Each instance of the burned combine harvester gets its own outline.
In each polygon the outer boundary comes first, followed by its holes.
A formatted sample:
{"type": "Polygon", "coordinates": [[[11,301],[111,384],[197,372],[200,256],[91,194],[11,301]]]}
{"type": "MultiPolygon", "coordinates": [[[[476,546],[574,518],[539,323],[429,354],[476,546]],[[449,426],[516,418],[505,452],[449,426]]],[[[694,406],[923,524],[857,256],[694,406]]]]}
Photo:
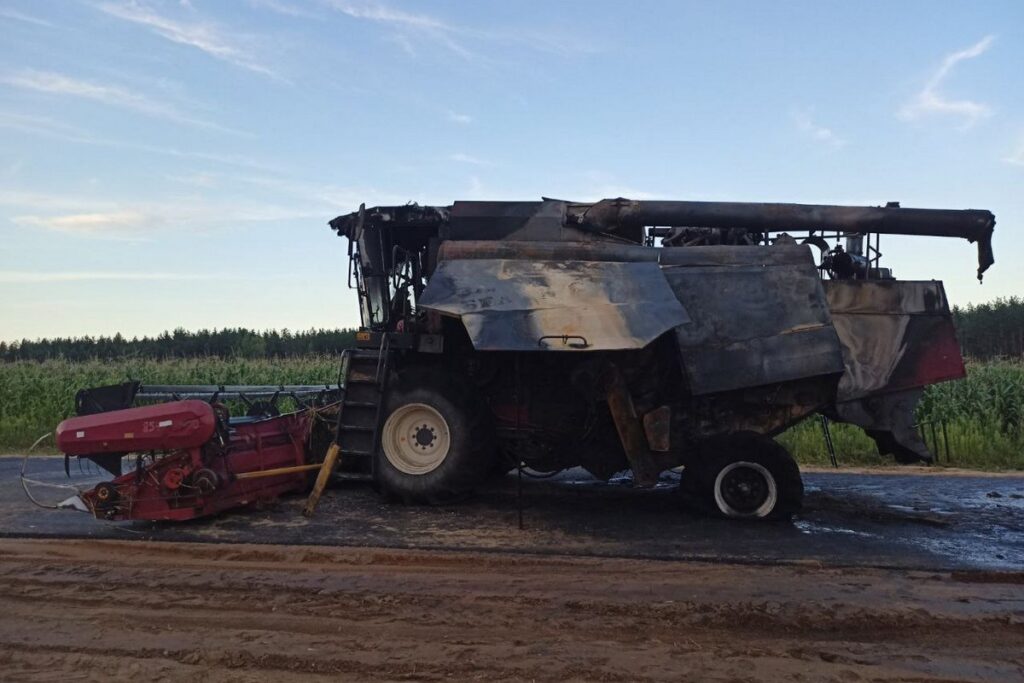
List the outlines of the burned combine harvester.
{"type": "Polygon", "coordinates": [[[488,477],[522,465],[546,473],[580,465],[602,479],[629,468],[636,486],[651,486],[663,471],[682,466],[682,493],[698,507],[727,517],[783,519],[800,507],[803,489],[797,464],[772,437],[815,412],[860,427],[900,463],[929,461],[931,458],[915,427],[914,409],[924,386],[965,375],[943,285],[936,281],[901,281],[880,265],[880,235],[959,237],[978,244],[978,277],[994,262],[991,247],[994,218],[988,211],[610,199],[588,204],[546,199],[538,202],[458,202],[444,207],[409,205],[366,209],[331,220],[331,228],[349,240],[349,283],[358,293],[362,318],[357,347],[343,353],[336,387],[120,387],[130,395],[108,400],[115,387],[82,392],[79,414],[61,426],[58,441],[65,453],[88,457],[120,476],[82,496],[95,515],[112,519],[185,519],[308,486],[308,471],[320,467],[320,484],[330,472],[371,478],[385,494],[410,503],[442,503],[466,495],[488,477]],[[250,410],[250,418],[229,418],[219,400],[263,394],[292,393],[301,409],[291,415],[275,415],[273,399],[250,410]],[[120,459],[143,450],[132,444],[135,434],[173,428],[172,414],[190,416],[193,424],[172,439],[145,433],[149,459],[121,475],[120,459]],[[129,408],[138,397],[177,400],[143,408],[129,408]]]}
{"type": "Polygon", "coordinates": [[[905,463],[932,459],[915,426],[914,409],[924,386],[965,375],[943,285],[936,281],[900,281],[879,264],[881,234],[958,237],[978,244],[978,277],[994,262],[990,243],[995,219],[991,212],[807,205],[628,200],[619,198],[596,202],[457,202],[448,208],[412,205],[366,209],[332,220],[330,226],[349,241],[349,283],[359,291],[363,328],[356,357],[377,364],[383,407],[376,421],[339,421],[342,458],[361,458],[385,491],[410,502],[442,501],[468,492],[491,472],[522,463],[544,472],[582,466],[601,479],[631,468],[636,485],[651,485],[665,469],[684,465],[682,489],[706,509],[731,517],[780,518],[799,508],[803,489],[797,465],[772,437],[814,412],[862,427],[884,452],[905,463]]]}

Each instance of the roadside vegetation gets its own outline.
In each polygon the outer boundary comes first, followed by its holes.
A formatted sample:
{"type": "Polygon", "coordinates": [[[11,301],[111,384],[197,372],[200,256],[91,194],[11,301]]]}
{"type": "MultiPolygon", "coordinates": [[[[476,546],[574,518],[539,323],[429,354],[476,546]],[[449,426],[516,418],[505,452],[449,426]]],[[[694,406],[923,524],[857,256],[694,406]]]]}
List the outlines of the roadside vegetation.
{"type": "MultiPolygon", "coordinates": [[[[918,409],[917,418],[927,444],[938,457],[937,465],[988,470],[1024,470],[1024,361],[974,361],[967,364],[968,377],[963,380],[934,385],[927,388],[918,409]]],[[[830,429],[840,465],[884,466],[894,464],[891,456],[879,456],[873,440],[857,427],[831,422],[830,429]]],[[[820,419],[814,416],[790,429],[779,438],[802,464],[830,465],[820,419]]]]}
{"type": "Polygon", "coordinates": [[[273,359],[219,358],[135,359],[72,361],[62,359],[0,363],[0,452],[20,452],[42,435],[53,430],[62,419],[73,414],[75,394],[79,389],[119,383],[134,378],[149,384],[277,384],[328,383],[337,381],[339,357],[323,355],[273,359]]]}
{"type": "MultiPolygon", "coordinates": [[[[192,331],[179,329],[155,336],[129,339],[121,335],[0,342],[0,452],[20,452],[72,412],[77,389],[138,379],[151,384],[292,384],[336,381],[339,351],[354,345],[355,330],[261,331],[235,328],[192,331]]],[[[917,414],[928,445],[939,454],[939,465],[983,469],[1024,469],[1024,299],[1013,297],[952,310],[962,350],[970,359],[967,380],[929,386],[917,414]]],[[[873,441],[857,428],[841,424],[830,425],[840,465],[891,465],[892,458],[879,456],[873,441]]],[[[803,464],[829,465],[820,419],[815,415],[789,430],[779,438],[803,464]]]]}
{"type": "MultiPolygon", "coordinates": [[[[335,382],[338,370],[337,354],[277,358],[213,357],[154,359],[136,358],[76,361],[60,359],[0,363],[0,452],[21,452],[73,411],[75,392],[81,388],[121,382],[133,377],[151,384],[289,384],[335,382]]],[[[969,362],[967,379],[928,387],[918,413],[928,444],[939,453],[939,465],[992,470],[1024,469],[1024,362],[1018,361],[969,362]],[[948,456],[943,435],[943,423],[948,441],[948,456]]],[[[831,430],[840,465],[893,465],[892,458],[879,456],[872,440],[856,427],[832,423],[831,430]]],[[[828,465],[829,460],[819,419],[815,416],[790,429],[779,438],[803,464],[828,465]]]]}

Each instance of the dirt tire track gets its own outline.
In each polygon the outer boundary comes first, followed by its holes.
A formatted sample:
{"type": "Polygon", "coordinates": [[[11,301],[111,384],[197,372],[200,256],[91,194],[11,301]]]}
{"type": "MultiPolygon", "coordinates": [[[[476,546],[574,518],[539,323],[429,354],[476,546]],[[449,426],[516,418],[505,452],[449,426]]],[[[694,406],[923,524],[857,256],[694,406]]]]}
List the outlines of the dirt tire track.
{"type": "Polygon", "coordinates": [[[1009,576],[1004,584],[996,573],[977,583],[947,573],[734,565],[423,551],[102,541],[41,541],[0,539],[0,679],[25,681],[138,679],[231,681],[368,680],[699,680],[1021,680],[1024,676],[1024,591],[1009,576]]]}

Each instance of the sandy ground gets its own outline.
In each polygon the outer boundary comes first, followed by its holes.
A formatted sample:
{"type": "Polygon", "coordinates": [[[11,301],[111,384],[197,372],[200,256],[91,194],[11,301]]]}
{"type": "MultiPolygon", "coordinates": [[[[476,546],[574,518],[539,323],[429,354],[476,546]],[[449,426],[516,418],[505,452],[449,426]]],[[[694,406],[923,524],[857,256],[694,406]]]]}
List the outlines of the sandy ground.
{"type": "Polygon", "coordinates": [[[852,474],[889,475],[909,475],[978,477],[979,475],[989,477],[1024,478],[1024,470],[1006,470],[990,471],[944,466],[908,465],[895,465],[885,467],[841,466],[837,468],[813,465],[800,465],[801,473],[832,473],[839,472],[852,474]]]}
{"type": "Polygon", "coordinates": [[[1024,574],[962,573],[740,565],[433,551],[144,542],[0,539],[0,679],[7,681],[176,680],[214,681],[385,680],[569,680],[1024,681],[1024,574]]]}

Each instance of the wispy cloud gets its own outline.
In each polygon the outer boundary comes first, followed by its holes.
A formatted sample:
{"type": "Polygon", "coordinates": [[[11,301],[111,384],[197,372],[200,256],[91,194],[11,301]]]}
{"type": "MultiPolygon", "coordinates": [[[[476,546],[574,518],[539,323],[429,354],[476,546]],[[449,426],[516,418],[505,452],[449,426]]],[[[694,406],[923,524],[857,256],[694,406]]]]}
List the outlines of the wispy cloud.
{"type": "Polygon", "coordinates": [[[241,223],[275,222],[297,219],[322,221],[330,209],[323,204],[314,207],[308,202],[291,201],[278,204],[268,200],[227,200],[207,198],[198,193],[166,197],[155,201],[111,199],[81,194],[13,189],[0,189],[0,206],[13,208],[10,223],[26,229],[42,229],[85,238],[125,241],[146,241],[162,231],[170,231],[174,236],[183,233],[203,234],[234,227],[241,223]]]}
{"type": "Polygon", "coordinates": [[[578,36],[548,34],[540,31],[520,28],[512,29],[487,29],[458,24],[428,14],[404,11],[374,0],[321,0],[330,7],[352,18],[381,24],[395,31],[405,39],[407,53],[415,55],[411,40],[415,39],[438,45],[467,60],[477,60],[481,56],[469,45],[482,44],[496,44],[517,45],[548,53],[565,54],[594,51],[593,47],[584,43],[578,36]]]}
{"type": "Polygon", "coordinates": [[[208,189],[212,189],[218,187],[218,180],[216,174],[208,172],[196,172],[188,174],[182,175],[169,174],[165,177],[170,181],[194,187],[208,189]]]}
{"type": "Polygon", "coordinates": [[[56,271],[48,272],[32,271],[0,270],[0,283],[7,284],[31,284],[94,281],[146,281],[179,280],[186,281],[210,279],[226,279],[223,275],[204,273],[135,272],[105,271],[92,271],[78,272],[56,271]]]}
{"type": "Polygon", "coordinates": [[[14,207],[18,209],[36,211],[100,211],[114,208],[115,204],[100,200],[67,194],[58,194],[50,192],[42,192],[30,190],[10,189],[0,189],[0,206],[14,207]]]}
{"type": "Polygon", "coordinates": [[[454,153],[449,156],[449,160],[457,162],[471,165],[482,166],[489,166],[492,164],[487,161],[471,155],[463,153],[454,153]]]}
{"type": "Polygon", "coordinates": [[[468,187],[465,191],[465,197],[472,198],[478,199],[484,197],[486,193],[484,183],[476,176],[470,176],[468,187]]]}
{"type": "Polygon", "coordinates": [[[799,131],[814,141],[834,149],[843,148],[848,142],[839,136],[831,129],[821,125],[815,122],[810,112],[805,110],[801,110],[793,113],[793,119],[799,131]]]}
{"type": "Polygon", "coordinates": [[[227,174],[215,176],[223,183],[258,187],[267,192],[299,201],[309,214],[322,218],[328,212],[347,212],[356,210],[361,203],[369,205],[391,205],[408,203],[412,198],[382,191],[366,186],[342,186],[301,179],[282,177],[227,174]]]}
{"type": "Polygon", "coordinates": [[[248,50],[241,46],[233,36],[212,23],[180,21],[158,13],[152,8],[134,1],[128,2],[103,2],[96,6],[99,10],[116,18],[143,26],[164,38],[178,44],[184,45],[197,49],[214,58],[266,76],[278,78],[278,74],[259,60],[248,50]]]}
{"type": "Polygon", "coordinates": [[[259,8],[268,10],[282,15],[300,18],[318,18],[317,14],[307,8],[296,3],[285,0],[248,0],[250,5],[259,8]]]}
{"type": "MultiPolygon", "coordinates": [[[[116,202],[113,209],[95,211],[86,201],[84,210],[55,212],[54,206],[41,207],[37,213],[13,216],[10,220],[14,224],[24,228],[48,230],[82,238],[132,242],[151,241],[162,230],[173,228],[175,234],[186,232],[204,234],[230,228],[241,223],[273,222],[297,219],[323,219],[323,210],[316,212],[306,206],[245,202],[206,201],[199,197],[186,197],[179,201],[145,202],[116,202]]],[[[58,197],[64,204],[71,203],[58,197]]]]}
{"type": "Polygon", "coordinates": [[[0,128],[4,128],[73,142],[92,142],[89,138],[77,128],[54,120],[44,116],[30,116],[16,113],[0,111],[0,128]]]}
{"type": "Polygon", "coordinates": [[[965,126],[970,126],[991,113],[990,107],[986,104],[967,99],[951,99],[939,92],[943,83],[957,64],[984,54],[993,44],[995,37],[990,34],[968,48],[954,52],[946,56],[939,67],[931,76],[918,94],[900,110],[899,116],[906,120],[914,120],[927,115],[939,114],[955,116],[963,119],[965,126]]]}
{"type": "Polygon", "coordinates": [[[173,230],[173,235],[185,232],[203,234],[236,227],[241,223],[270,223],[294,220],[322,222],[327,217],[356,209],[361,201],[373,204],[400,204],[407,200],[376,192],[369,188],[349,188],[287,179],[209,174],[210,179],[218,184],[261,188],[252,199],[220,199],[223,193],[215,192],[208,198],[200,188],[187,194],[167,196],[155,201],[114,199],[56,192],[0,188],[0,206],[12,208],[10,223],[23,228],[47,230],[83,238],[136,242],[152,240],[162,231],[173,230]]]}
{"type": "Polygon", "coordinates": [[[80,213],[51,216],[28,215],[15,217],[11,219],[16,225],[45,228],[54,231],[87,236],[126,239],[137,238],[140,232],[159,226],[164,222],[161,217],[137,210],[120,210],[115,211],[80,213]]]}
{"type": "Polygon", "coordinates": [[[0,111],[0,127],[52,139],[81,144],[136,151],[185,159],[191,159],[267,172],[280,172],[280,168],[242,155],[224,154],[213,152],[200,152],[133,142],[122,139],[108,139],[95,136],[81,129],[44,116],[28,116],[23,114],[0,111]]]}
{"type": "Polygon", "coordinates": [[[446,113],[446,117],[450,122],[465,125],[473,122],[473,117],[467,114],[457,112],[450,110],[446,113]]]}
{"type": "Polygon", "coordinates": [[[351,17],[410,27],[421,30],[439,31],[445,33],[457,33],[461,30],[454,25],[429,15],[412,13],[389,7],[385,5],[371,0],[359,2],[352,2],[348,0],[329,0],[328,4],[339,11],[351,17]]]}
{"type": "Polygon", "coordinates": [[[31,15],[26,14],[11,8],[0,8],[0,18],[2,18],[43,27],[51,28],[55,26],[50,22],[31,15]]]}
{"type": "Polygon", "coordinates": [[[173,107],[153,101],[141,95],[113,85],[100,84],[76,79],[59,73],[29,69],[5,75],[2,79],[6,84],[20,88],[92,100],[119,107],[126,108],[152,115],[167,118],[177,118],[181,115],[173,107]]]}
{"type": "Polygon", "coordinates": [[[5,165],[0,171],[0,179],[9,180],[19,175],[24,167],[24,159],[18,159],[5,165]]]}
{"type": "Polygon", "coordinates": [[[418,56],[418,52],[409,37],[402,33],[395,33],[385,38],[396,45],[407,55],[411,57],[415,57],[418,56]]]}
{"type": "Polygon", "coordinates": [[[165,102],[155,100],[117,85],[91,82],[54,72],[24,69],[0,76],[0,82],[18,88],[62,96],[90,100],[114,107],[131,110],[151,116],[183,124],[239,135],[238,131],[186,114],[173,105],[165,102]]]}
{"type": "Polygon", "coordinates": [[[1015,165],[1024,166],[1024,140],[1021,140],[1014,150],[1007,156],[1003,158],[1004,162],[1015,165]]]}
{"type": "MultiPolygon", "coordinates": [[[[472,57],[472,52],[456,39],[464,32],[461,28],[429,15],[412,13],[396,9],[374,2],[350,2],[346,0],[329,0],[328,4],[333,8],[350,17],[384,24],[405,32],[413,32],[417,35],[443,46],[462,57],[472,57]]],[[[409,45],[408,33],[400,33],[409,45]]]]}
{"type": "Polygon", "coordinates": [[[95,136],[81,130],[45,117],[32,117],[4,112],[0,112],[0,127],[58,140],[80,144],[91,145],[169,156],[175,158],[190,159],[267,172],[280,172],[281,168],[241,155],[201,152],[132,142],[125,140],[107,139],[95,136]]]}

